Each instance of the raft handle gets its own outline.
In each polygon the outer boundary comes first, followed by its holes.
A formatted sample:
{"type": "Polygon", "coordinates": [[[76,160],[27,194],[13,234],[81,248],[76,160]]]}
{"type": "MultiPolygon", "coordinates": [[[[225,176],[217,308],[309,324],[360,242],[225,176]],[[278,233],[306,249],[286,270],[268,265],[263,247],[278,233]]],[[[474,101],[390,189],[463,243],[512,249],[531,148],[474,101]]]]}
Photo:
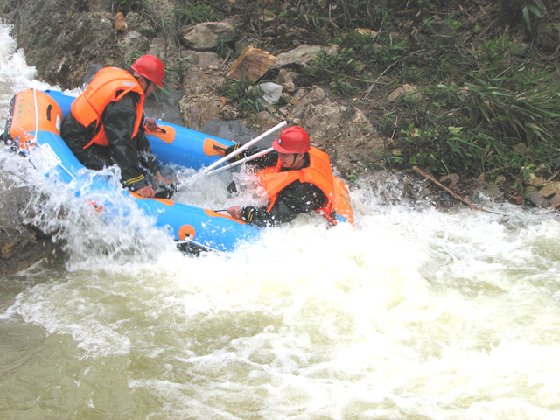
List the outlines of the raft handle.
{"type": "Polygon", "coordinates": [[[215,144],[212,145],[213,150],[221,151],[225,151],[224,152],[228,149],[225,147],[221,147],[215,144]]]}

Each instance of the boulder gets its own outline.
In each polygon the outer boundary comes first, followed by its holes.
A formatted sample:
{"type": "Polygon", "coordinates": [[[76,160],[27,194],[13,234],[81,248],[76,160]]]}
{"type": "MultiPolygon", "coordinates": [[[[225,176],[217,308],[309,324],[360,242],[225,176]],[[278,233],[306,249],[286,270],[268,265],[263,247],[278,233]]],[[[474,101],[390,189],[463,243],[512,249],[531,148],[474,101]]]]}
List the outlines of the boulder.
{"type": "Polygon", "coordinates": [[[45,236],[24,224],[25,215],[24,210],[32,192],[28,187],[11,178],[10,174],[6,172],[0,172],[0,194],[3,198],[0,202],[0,275],[9,275],[29,267],[40,260],[50,256],[53,251],[53,245],[49,236],[45,236]]]}
{"type": "Polygon", "coordinates": [[[294,66],[302,68],[308,67],[311,63],[318,55],[321,50],[323,50],[329,54],[332,54],[338,51],[338,45],[325,46],[317,45],[301,45],[292,50],[277,55],[276,67],[281,68],[289,66],[294,66]]]}
{"type": "Polygon", "coordinates": [[[225,43],[233,41],[235,38],[235,27],[230,23],[226,21],[220,22],[208,22],[185,27],[180,32],[180,39],[185,47],[198,51],[207,51],[214,50],[219,47],[220,43],[225,43]]]}
{"type": "Polygon", "coordinates": [[[242,52],[238,58],[233,63],[226,76],[228,79],[239,80],[246,80],[254,82],[262,78],[275,65],[277,60],[276,57],[268,52],[258,48],[250,47],[246,47],[242,52]]]}
{"type": "Polygon", "coordinates": [[[539,192],[543,198],[549,199],[555,196],[560,196],[560,182],[558,181],[553,181],[547,183],[543,185],[539,192]]]}

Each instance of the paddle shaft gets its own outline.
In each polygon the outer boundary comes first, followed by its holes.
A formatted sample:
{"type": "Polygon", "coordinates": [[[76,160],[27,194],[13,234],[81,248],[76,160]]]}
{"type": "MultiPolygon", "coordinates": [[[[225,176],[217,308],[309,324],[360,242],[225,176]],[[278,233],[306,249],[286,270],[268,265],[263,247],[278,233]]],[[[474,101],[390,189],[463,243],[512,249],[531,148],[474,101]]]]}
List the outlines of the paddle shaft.
{"type": "Polygon", "coordinates": [[[209,172],[218,166],[222,165],[225,162],[234,157],[238,155],[253,145],[265,138],[269,135],[275,131],[280,129],[288,124],[285,121],[278,124],[274,127],[270,129],[246,143],[238,149],[234,151],[228,155],[221,158],[207,167],[203,169],[200,173],[203,175],[209,172]]]}
{"type": "Polygon", "coordinates": [[[253,155],[244,158],[230,164],[221,167],[212,171],[204,173],[206,174],[204,175],[211,175],[219,173],[226,170],[230,169],[235,166],[240,165],[247,162],[263,156],[267,154],[274,149],[271,147],[271,148],[264,150],[261,151],[253,155]]]}

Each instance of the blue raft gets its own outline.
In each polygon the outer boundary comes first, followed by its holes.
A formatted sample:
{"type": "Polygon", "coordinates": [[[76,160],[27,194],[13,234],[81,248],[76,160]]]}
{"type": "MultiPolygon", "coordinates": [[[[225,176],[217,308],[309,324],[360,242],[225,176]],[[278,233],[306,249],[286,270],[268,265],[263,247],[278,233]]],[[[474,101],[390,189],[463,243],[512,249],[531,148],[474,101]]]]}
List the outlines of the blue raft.
{"type": "MultiPolygon", "coordinates": [[[[90,190],[103,192],[115,187],[110,185],[107,179],[101,175],[84,167],[73,154],[59,135],[60,120],[70,111],[74,97],[52,90],[42,91],[27,89],[14,97],[5,133],[20,150],[29,150],[34,164],[42,160],[38,166],[48,178],[55,177],[68,184],[72,182],[77,184],[77,194],[80,189],[80,184],[86,182],[90,190]]],[[[157,227],[165,228],[186,250],[196,252],[200,250],[233,251],[241,241],[253,240],[257,238],[261,229],[232,218],[229,215],[167,199],[146,199],[122,189],[122,194],[133,196],[137,205],[145,214],[155,218],[157,227]]],[[[163,164],[176,164],[197,170],[210,165],[224,156],[224,150],[234,142],[169,123],[158,121],[158,132],[146,134],[153,152],[163,164]]]]}

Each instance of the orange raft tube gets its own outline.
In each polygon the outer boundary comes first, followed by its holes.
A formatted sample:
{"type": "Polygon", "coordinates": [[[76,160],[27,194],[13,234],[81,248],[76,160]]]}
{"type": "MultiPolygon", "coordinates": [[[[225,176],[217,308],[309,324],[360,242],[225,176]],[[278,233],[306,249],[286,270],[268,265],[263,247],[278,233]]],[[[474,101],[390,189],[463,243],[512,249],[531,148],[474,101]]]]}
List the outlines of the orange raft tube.
{"type": "Polygon", "coordinates": [[[35,142],[40,131],[46,131],[51,133],[58,134],[63,117],[61,109],[55,99],[48,95],[35,89],[27,89],[12,97],[10,104],[10,111],[5,129],[4,136],[6,142],[14,141],[18,148],[25,150],[29,149],[30,144],[35,142]]]}

